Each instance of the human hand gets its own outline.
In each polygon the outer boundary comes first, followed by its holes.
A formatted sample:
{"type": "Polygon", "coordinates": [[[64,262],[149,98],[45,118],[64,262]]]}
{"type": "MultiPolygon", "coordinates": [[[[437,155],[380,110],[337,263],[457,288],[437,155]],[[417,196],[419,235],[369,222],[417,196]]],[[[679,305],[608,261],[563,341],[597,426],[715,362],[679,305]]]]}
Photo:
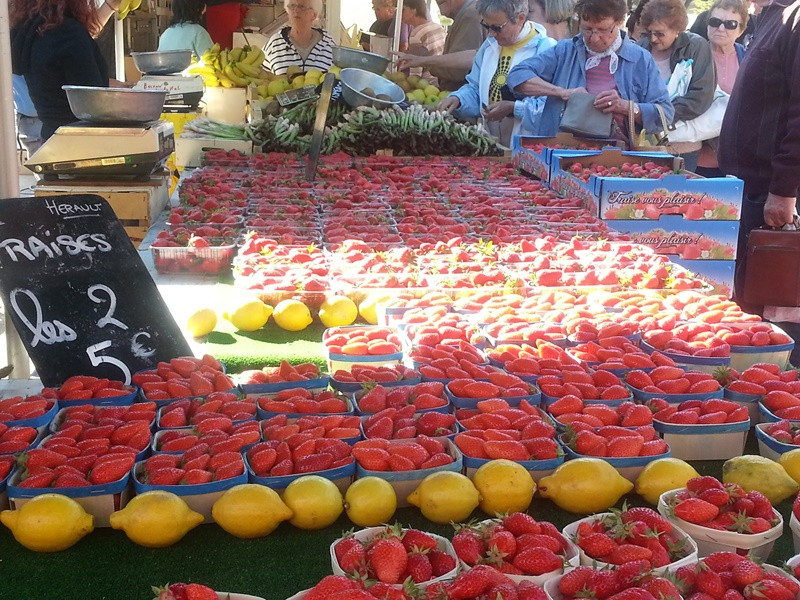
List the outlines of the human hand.
{"type": "Polygon", "coordinates": [[[584,87],[579,87],[575,88],[564,88],[563,93],[561,97],[564,101],[568,100],[570,96],[576,93],[588,93],[584,87]]]}
{"type": "Polygon", "coordinates": [[[395,57],[395,65],[397,70],[405,70],[411,68],[424,66],[424,61],[423,57],[411,54],[400,52],[391,52],[395,57]]]}
{"type": "Polygon", "coordinates": [[[605,113],[614,113],[627,114],[629,110],[629,101],[622,99],[616,90],[607,90],[597,94],[594,104],[595,108],[605,113]]]}
{"type": "Polygon", "coordinates": [[[450,95],[440,100],[436,106],[436,110],[444,111],[450,114],[460,106],[460,99],[456,96],[450,95]]]}
{"type": "Polygon", "coordinates": [[[499,121],[510,115],[513,115],[515,104],[513,101],[500,101],[490,105],[482,111],[484,118],[488,121],[499,121]]]}
{"type": "Polygon", "coordinates": [[[796,201],[796,197],[784,197],[769,193],[764,206],[764,215],[765,223],[772,227],[781,227],[784,225],[793,223],[795,213],[796,201]]]}

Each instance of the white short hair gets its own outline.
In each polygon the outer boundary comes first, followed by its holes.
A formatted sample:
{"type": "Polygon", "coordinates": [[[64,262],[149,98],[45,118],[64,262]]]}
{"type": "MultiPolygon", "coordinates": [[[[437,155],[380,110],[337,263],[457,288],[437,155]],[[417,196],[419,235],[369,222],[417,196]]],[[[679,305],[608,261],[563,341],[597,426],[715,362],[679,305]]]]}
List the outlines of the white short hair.
{"type": "MultiPolygon", "coordinates": [[[[307,0],[310,6],[315,13],[317,17],[321,17],[324,11],[324,7],[323,0],[307,0]]],[[[287,6],[297,0],[284,0],[284,8],[286,9],[287,6]]]]}

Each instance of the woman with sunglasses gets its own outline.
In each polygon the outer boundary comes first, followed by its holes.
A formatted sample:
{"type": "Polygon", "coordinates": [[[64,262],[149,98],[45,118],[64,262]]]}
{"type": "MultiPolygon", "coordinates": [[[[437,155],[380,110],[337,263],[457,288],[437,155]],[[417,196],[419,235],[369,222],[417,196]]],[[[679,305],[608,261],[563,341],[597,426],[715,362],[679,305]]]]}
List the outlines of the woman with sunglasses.
{"type": "MultiPolygon", "coordinates": [[[[748,18],[748,12],[741,0],[716,0],[710,9],[707,21],[707,31],[717,74],[717,84],[725,93],[731,93],[742,60],[745,54],[745,47],[735,40],[741,36],[748,18]]],[[[716,151],[718,144],[718,137],[704,142],[699,155],[696,173],[704,177],[723,177],[724,175],[718,166],[716,151]]]]}
{"type": "Polygon", "coordinates": [[[440,102],[438,108],[465,118],[475,118],[482,116],[489,131],[504,145],[509,146],[513,134],[534,134],[538,128],[538,123],[545,100],[539,97],[530,97],[515,101],[512,91],[505,85],[508,72],[516,64],[554,46],[556,42],[547,36],[544,26],[528,21],[528,0],[477,0],[477,9],[481,19],[481,24],[489,35],[478,51],[471,70],[467,77],[467,83],[440,102]]]}
{"type": "MultiPolygon", "coordinates": [[[[663,80],[667,83],[680,62],[691,60],[691,76],[686,93],[671,99],[675,110],[674,121],[689,121],[703,114],[712,105],[716,87],[716,78],[715,67],[709,43],[699,35],[685,31],[689,20],[683,0],[650,0],[642,11],[641,22],[646,31],[639,43],[642,47],[651,52],[663,80]]],[[[691,141],[671,144],[671,151],[684,158],[684,168],[690,172],[696,169],[702,141],[691,141]]]]}
{"type": "Polygon", "coordinates": [[[575,8],[579,18],[579,34],[573,38],[562,40],[552,48],[522,62],[510,71],[507,84],[520,96],[547,96],[538,130],[538,135],[551,136],[557,134],[566,101],[573,93],[588,92],[596,95],[594,106],[599,110],[613,115],[618,137],[627,139],[627,119],[629,112],[633,111],[635,124],[651,133],[664,130],[657,106],[664,112],[667,123],[671,122],[673,111],[666,88],[649,53],[631,41],[621,29],[627,14],[626,0],[578,0],[575,8]]]}

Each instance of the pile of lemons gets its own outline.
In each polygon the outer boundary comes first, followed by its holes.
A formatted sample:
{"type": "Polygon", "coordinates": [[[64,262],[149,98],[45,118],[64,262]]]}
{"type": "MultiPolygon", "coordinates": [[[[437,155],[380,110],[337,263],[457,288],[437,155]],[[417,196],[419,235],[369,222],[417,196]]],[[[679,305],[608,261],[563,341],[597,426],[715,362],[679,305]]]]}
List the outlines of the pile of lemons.
{"type": "Polygon", "coordinates": [[[425,79],[415,75],[406,76],[403,72],[399,72],[387,73],[385,76],[403,89],[406,93],[406,99],[410,102],[431,106],[437,103],[442,99],[448,96],[450,92],[440,89],[429,82],[425,79]]]}
{"type": "MultiPolygon", "coordinates": [[[[274,307],[257,298],[243,297],[220,315],[240,331],[251,332],[264,328],[271,316],[278,327],[288,331],[303,331],[314,321],[311,311],[305,303],[297,299],[287,299],[277,303],[274,307]]],[[[359,317],[359,309],[349,297],[341,295],[333,295],[326,298],[319,308],[317,315],[321,323],[326,327],[346,326],[352,324],[359,317]]],[[[217,311],[213,308],[205,306],[191,313],[185,322],[185,329],[193,338],[202,338],[214,331],[218,323],[217,311]]],[[[368,322],[377,323],[377,315],[369,314],[376,320],[368,322]]]]}

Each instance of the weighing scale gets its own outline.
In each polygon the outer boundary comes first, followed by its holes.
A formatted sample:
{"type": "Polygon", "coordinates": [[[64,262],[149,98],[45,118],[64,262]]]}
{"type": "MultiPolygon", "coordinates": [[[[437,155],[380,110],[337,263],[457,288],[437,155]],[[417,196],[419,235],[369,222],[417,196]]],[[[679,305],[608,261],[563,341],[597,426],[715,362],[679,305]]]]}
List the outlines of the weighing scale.
{"type": "Polygon", "coordinates": [[[70,125],[59,127],[55,132],[26,163],[27,167],[48,181],[65,176],[89,179],[130,177],[140,179],[148,179],[157,170],[162,168],[175,147],[173,123],[161,120],[141,124],[112,126],[81,121],[70,125]]]}
{"type": "Polygon", "coordinates": [[[204,88],[202,78],[198,76],[183,76],[179,74],[171,74],[169,75],[143,75],[139,81],[134,85],[133,89],[167,91],[167,96],[164,107],[164,112],[195,112],[204,93],[204,88]]]}

